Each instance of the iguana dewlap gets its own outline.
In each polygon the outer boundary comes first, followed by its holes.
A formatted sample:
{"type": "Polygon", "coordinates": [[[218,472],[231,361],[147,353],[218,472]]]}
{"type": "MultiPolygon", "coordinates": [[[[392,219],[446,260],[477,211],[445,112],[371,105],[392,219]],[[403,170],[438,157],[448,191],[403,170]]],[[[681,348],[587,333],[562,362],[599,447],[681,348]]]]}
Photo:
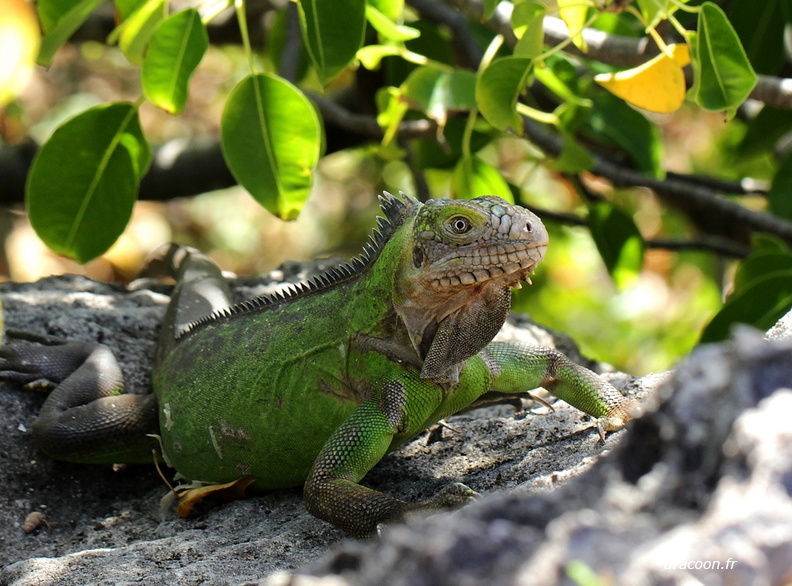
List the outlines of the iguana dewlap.
{"type": "Polygon", "coordinates": [[[470,200],[432,200],[426,203],[387,194],[381,198],[384,217],[360,257],[283,292],[233,306],[229,289],[216,265],[197,250],[172,245],[163,259],[177,281],[161,332],[153,374],[154,395],[124,394],[121,372],[111,352],[103,345],[83,343],[38,346],[18,345],[2,349],[4,379],[21,382],[49,381],[54,388],[33,427],[35,438],[47,455],[65,460],[96,463],[151,462],[151,447],[164,450],[163,459],[189,480],[216,483],[253,478],[252,488],[263,490],[303,485],[307,510],[356,536],[371,533],[380,523],[396,521],[412,510],[452,508],[469,500],[473,491],[455,483],[428,502],[407,503],[357,484],[384,455],[443,418],[467,406],[489,391],[513,394],[541,387],[597,418],[601,430],[619,429],[629,418],[627,402],[614,387],[554,350],[492,340],[508,315],[512,287],[518,287],[542,260],[548,241],[546,229],[533,213],[491,195],[470,200]]]}

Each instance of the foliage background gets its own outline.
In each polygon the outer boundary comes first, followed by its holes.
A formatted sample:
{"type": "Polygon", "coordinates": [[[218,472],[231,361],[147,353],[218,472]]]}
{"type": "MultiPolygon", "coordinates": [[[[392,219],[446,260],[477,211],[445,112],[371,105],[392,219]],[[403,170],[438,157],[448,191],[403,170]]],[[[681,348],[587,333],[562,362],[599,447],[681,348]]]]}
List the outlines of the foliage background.
{"type": "MultiPolygon", "coordinates": [[[[668,368],[693,347],[730,288],[737,260],[747,254],[754,239],[726,228],[714,238],[695,217],[668,206],[651,189],[616,185],[584,169],[560,169],[530,141],[507,134],[484,132],[480,157],[496,166],[521,201],[542,211],[553,242],[534,282],[520,293],[514,308],[530,313],[539,323],[570,334],[588,355],[635,374],[668,368]],[[636,276],[617,286],[584,222],[594,201],[604,200],[630,217],[645,241],[650,242],[636,276]]],[[[130,223],[113,248],[96,260],[80,265],[48,250],[35,234],[20,206],[6,205],[0,213],[5,242],[2,272],[12,280],[33,280],[52,273],[76,272],[107,280],[131,281],[148,252],[166,240],[189,242],[210,253],[224,268],[243,275],[271,270],[287,260],[300,260],[322,255],[352,256],[365,240],[376,212],[376,193],[384,189],[447,195],[452,191],[452,164],[416,165],[415,158],[447,157],[428,134],[406,148],[410,156],[395,156],[371,138],[344,149],[344,132],[328,130],[328,142],[341,142],[319,161],[308,201],[297,220],[288,224],[271,216],[240,187],[228,187],[192,197],[136,203],[130,223]]],[[[49,68],[36,67],[23,90],[0,114],[0,182],[4,204],[14,200],[14,189],[7,169],[32,141],[42,145],[62,121],[100,103],[138,100],[141,94],[140,69],[115,46],[105,42],[106,31],[94,32],[86,25],[55,53],[49,68]]],[[[769,210],[766,191],[781,177],[786,154],[784,135],[789,122],[775,125],[772,140],[746,141],[763,103],[750,101],[731,113],[707,112],[690,100],[672,114],[646,114],[658,131],[662,170],[684,176],[713,178],[751,187],[729,195],[750,210],[769,210]]],[[[175,117],[145,101],[138,111],[144,133],[151,145],[211,145],[217,141],[223,110],[233,87],[249,73],[248,56],[236,37],[232,42],[213,41],[191,80],[185,110],[175,117]]],[[[758,72],[782,78],[789,67],[782,47],[756,41],[756,25],[786,7],[787,2],[717,2],[731,16],[758,72]],[[767,58],[765,47],[777,48],[767,58]]],[[[259,17],[249,20],[254,52],[261,68],[275,72],[285,67],[284,51],[290,47],[286,19],[293,18],[294,4],[249,2],[246,9],[259,17]]],[[[407,2],[404,23],[420,28],[424,37],[407,45],[419,53],[459,63],[447,24],[422,24],[418,18],[427,5],[441,5],[465,16],[482,49],[493,35],[468,10],[482,3],[407,2]]],[[[350,90],[398,85],[412,66],[391,56],[377,72],[350,66],[328,83],[323,97],[340,101],[350,90]]],[[[637,39],[646,35],[629,13],[604,12],[597,25],[637,39]]],[[[295,66],[305,71],[301,84],[313,91],[320,87],[302,50],[295,66]]],[[[594,152],[612,154],[613,146],[595,138],[578,136],[582,144],[594,152]]],[[[94,26],[113,19],[111,4],[101,5],[92,18],[94,26]]],[[[460,133],[466,117],[451,114],[446,136],[460,133]]],[[[571,62],[598,72],[608,67],[570,57],[571,62]]],[[[673,37],[671,26],[657,30],[673,37]]],[[[412,112],[407,120],[427,119],[412,112]]],[[[374,101],[369,89],[366,106],[374,101]]]]}

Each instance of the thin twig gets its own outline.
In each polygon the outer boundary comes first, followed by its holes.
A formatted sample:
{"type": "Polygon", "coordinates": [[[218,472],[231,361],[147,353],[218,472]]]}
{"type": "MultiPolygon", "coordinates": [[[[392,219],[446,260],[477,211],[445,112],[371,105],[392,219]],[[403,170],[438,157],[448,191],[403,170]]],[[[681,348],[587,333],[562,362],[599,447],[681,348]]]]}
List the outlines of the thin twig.
{"type": "Polygon", "coordinates": [[[699,250],[709,252],[714,252],[722,256],[726,256],[740,259],[746,257],[750,252],[750,248],[735,243],[726,239],[715,237],[700,237],[687,240],[665,239],[660,238],[650,239],[645,241],[648,248],[655,249],[662,249],[674,251],[693,250],[699,250]]]}
{"type": "Polygon", "coordinates": [[[285,28],[286,32],[283,49],[280,62],[279,73],[285,79],[295,84],[297,79],[302,48],[298,9],[296,3],[289,3],[286,8],[286,19],[285,28]]]}
{"type": "MultiPolygon", "coordinates": [[[[355,133],[377,139],[381,139],[385,135],[374,116],[355,113],[348,110],[331,100],[310,92],[305,93],[314,102],[324,119],[348,130],[355,133]]],[[[435,123],[428,120],[408,120],[402,122],[399,126],[398,134],[400,138],[432,138],[436,135],[437,127],[435,123]]]]}

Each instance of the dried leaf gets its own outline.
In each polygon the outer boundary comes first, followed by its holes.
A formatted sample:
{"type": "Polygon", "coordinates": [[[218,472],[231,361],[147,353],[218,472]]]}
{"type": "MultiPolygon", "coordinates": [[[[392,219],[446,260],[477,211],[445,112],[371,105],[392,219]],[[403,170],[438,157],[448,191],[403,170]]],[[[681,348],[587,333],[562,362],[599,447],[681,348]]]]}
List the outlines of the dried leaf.
{"type": "Polygon", "coordinates": [[[208,496],[221,501],[227,502],[244,498],[246,488],[256,480],[254,477],[243,477],[235,481],[224,484],[217,484],[194,487],[177,488],[176,493],[179,499],[179,503],[177,507],[177,512],[181,518],[185,518],[189,516],[194,506],[200,501],[208,496]]]}

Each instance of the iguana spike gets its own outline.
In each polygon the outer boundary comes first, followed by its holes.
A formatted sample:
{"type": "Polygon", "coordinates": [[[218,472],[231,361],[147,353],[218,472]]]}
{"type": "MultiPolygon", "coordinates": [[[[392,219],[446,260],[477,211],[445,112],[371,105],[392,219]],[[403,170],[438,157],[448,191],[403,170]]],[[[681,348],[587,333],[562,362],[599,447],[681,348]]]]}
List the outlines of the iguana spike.
{"type": "Polygon", "coordinates": [[[233,318],[241,313],[247,313],[262,310],[300,296],[333,286],[343,281],[354,278],[375,262],[380,252],[393,233],[402,225],[410,210],[420,203],[401,191],[397,197],[386,191],[378,197],[384,217],[377,217],[377,226],[372,232],[358,255],[349,261],[329,269],[315,276],[268,294],[262,295],[254,299],[242,302],[204,317],[184,327],[177,337],[177,339],[202,326],[219,319],[233,318]]]}
{"type": "Polygon", "coordinates": [[[378,196],[380,202],[380,206],[387,219],[392,223],[398,225],[410,207],[418,201],[400,191],[399,198],[384,190],[383,194],[378,196]]]}

